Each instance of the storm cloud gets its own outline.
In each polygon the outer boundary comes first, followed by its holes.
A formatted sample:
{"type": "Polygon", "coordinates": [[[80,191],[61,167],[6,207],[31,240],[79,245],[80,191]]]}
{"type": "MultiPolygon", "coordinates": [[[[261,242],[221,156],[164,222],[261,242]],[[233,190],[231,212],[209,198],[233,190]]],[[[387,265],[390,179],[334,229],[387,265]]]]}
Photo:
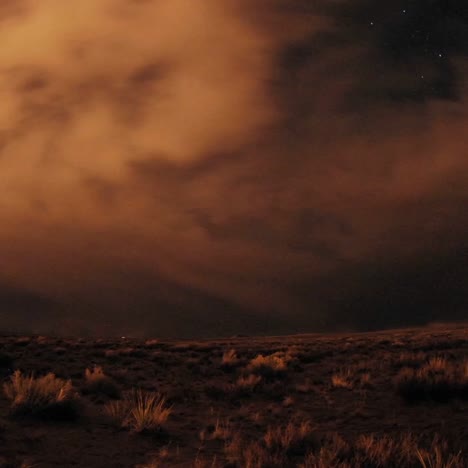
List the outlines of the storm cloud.
{"type": "Polygon", "coordinates": [[[240,333],[274,333],[331,329],[363,329],[467,318],[468,186],[467,91],[468,11],[457,2],[403,2],[335,1],[229,0],[84,0],[77,2],[23,0],[1,3],[0,97],[0,327],[40,332],[150,334],[170,336],[200,336],[240,333]]]}

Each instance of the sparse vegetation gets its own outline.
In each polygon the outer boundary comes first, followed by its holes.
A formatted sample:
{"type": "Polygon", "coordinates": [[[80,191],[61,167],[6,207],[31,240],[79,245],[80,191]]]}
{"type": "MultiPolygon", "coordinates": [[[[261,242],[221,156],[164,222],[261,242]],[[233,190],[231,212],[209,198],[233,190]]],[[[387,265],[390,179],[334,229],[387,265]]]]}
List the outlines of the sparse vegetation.
{"type": "Polygon", "coordinates": [[[358,437],[354,444],[350,444],[335,434],[325,439],[320,449],[308,454],[303,463],[299,464],[299,468],[352,468],[356,467],[375,468],[389,467],[394,468],[404,467],[409,468],[461,468],[465,467],[463,458],[460,453],[454,454],[449,451],[446,444],[441,443],[438,439],[434,439],[431,445],[426,449],[421,448],[418,442],[413,436],[406,434],[398,438],[392,438],[388,436],[377,437],[372,434],[358,437]]]}
{"type": "Polygon", "coordinates": [[[125,395],[123,400],[108,403],[105,407],[107,414],[122,426],[138,433],[147,432],[158,432],[162,430],[164,425],[172,411],[172,408],[167,406],[165,398],[157,393],[147,392],[140,390],[134,390],[125,395]]]}
{"type": "Polygon", "coordinates": [[[230,440],[228,440],[225,446],[225,450],[226,458],[237,466],[248,467],[274,467],[295,466],[292,461],[305,455],[307,451],[315,448],[318,442],[313,431],[312,425],[307,421],[300,423],[289,422],[286,426],[269,427],[263,437],[260,441],[254,442],[247,440],[241,436],[240,432],[232,433],[230,440]]]}
{"type": "Polygon", "coordinates": [[[305,421],[299,424],[289,423],[283,427],[269,427],[264,437],[265,445],[270,452],[281,454],[285,454],[286,456],[295,455],[303,455],[314,446],[317,442],[313,437],[313,429],[312,425],[309,421],[305,421]]]}
{"type": "Polygon", "coordinates": [[[206,342],[163,342],[147,343],[133,338],[117,339],[71,339],[28,337],[0,337],[0,352],[7,355],[7,367],[3,368],[2,383],[8,389],[0,399],[0,466],[19,467],[24,460],[37,460],[38,466],[72,466],[94,468],[105,466],[110,458],[115,465],[153,468],[177,466],[216,468],[385,468],[460,468],[468,466],[465,418],[468,368],[466,329],[428,329],[360,335],[236,338],[206,342]],[[77,406],[78,423],[70,424],[56,421],[67,419],[62,412],[68,403],[77,406]],[[71,450],[53,450],[58,443],[65,448],[73,444],[81,452],[78,462],[71,450]],[[51,387],[48,398],[36,397],[35,387],[51,387]],[[36,375],[22,374],[10,375],[13,364],[18,369],[32,369],[36,375]],[[79,400],[70,379],[85,397],[79,400]],[[42,420],[16,418],[20,415],[38,417],[42,420]],[[407,401],[418,403],[409,407],[407,401]]]}
{"type": "Polygon", "coordinates": [[[11,414],[18,416],[33,416],[58,420],[68,420],[75,419],[78,415],[78,397],[74,389],[70,380],[65,380],[57,378],[52,372],[42,377],[36,378],[33,375],[25,376],[17,369],[11,377],[9,382],[5,383],[3,387],[5,395],[11,402],[11,414]]]}
{"type": "Polygon", "coordinates": [[[440,358],[431,359],[419,369],[403,368],[398,375],[395,381],[396,390],[405,400],[411,403],[427,400],[432,400],[440,402],[445,402],[455,398],[468,399],[468,360],[458,364],[448,362],[447,360],[440,358]]]}

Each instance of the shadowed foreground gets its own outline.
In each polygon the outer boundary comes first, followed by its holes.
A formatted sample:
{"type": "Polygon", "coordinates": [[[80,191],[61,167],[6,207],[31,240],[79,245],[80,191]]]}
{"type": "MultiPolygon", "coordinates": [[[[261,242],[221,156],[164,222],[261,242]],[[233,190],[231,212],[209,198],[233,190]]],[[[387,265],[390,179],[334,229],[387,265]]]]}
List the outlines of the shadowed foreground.
{"type": "Polygon", "coordinates": [[[466,326],[445,325],[436,327],[347,335],[299,335],[286,337],[242,338],[191,342],[121,339],[115,340],[67,339],[38,336],[0,338],[0,374],[3,386],[0,397],[0,467],[7,467],[104,467],[299,467],[461,467],[468,466],[468,331],[466,326]]]}

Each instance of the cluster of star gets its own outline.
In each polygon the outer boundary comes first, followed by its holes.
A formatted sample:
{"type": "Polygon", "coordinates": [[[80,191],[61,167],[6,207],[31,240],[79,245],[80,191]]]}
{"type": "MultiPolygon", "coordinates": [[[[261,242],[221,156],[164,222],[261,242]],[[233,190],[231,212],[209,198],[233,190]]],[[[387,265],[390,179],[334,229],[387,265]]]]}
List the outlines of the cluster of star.
{"type": "Polygon", "coordinates": [[[456,9],[441,1],[427,2],[417,0],[409,4],[402,5],[388,4],[378,8],[366,0],[360,5],[367,14],[367,27],[372,35],[370,40],[379,52],[381,59],[389,62],[394,70],[399,70],[401,76],[407,76],[409,84],[416,78],[422,83],[414,94],[416,98],[424,98],[434,96],[445,98],[453,98],[456,94],[457,81],[454,66],[450,59],[464,47],[468,42],[463,41],[463,33],[468,33],[468,19],[456,9]]]}

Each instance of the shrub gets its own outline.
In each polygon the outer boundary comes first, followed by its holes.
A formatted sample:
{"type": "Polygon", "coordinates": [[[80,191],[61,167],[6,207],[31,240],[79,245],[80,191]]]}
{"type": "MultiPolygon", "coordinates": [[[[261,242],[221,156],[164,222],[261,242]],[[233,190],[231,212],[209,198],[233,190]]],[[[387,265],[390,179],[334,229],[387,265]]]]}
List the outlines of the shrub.
{"type": "Polygon", "coordinates": [[[48,419],[61,420],[70,420],[75,419],[78,415],[79,403],[78,396],[74,389],[70,380],[63,380],[50,373],[42,377],[36,379],[33,375],[27,376],[23,376],[20,370],[16,370],[8,382],[3,385],[5,395],[11,402],[11,410],[13,415],[22,416],[34,416],[48,419]]]}
{"type": "Polygon", "coordinates": [[[86,368],[85,375],[85,385],[83,389],[83,393],[88,394],[101,395],[106,396],[110,398],[116,399],[120,397],[120,390],[118,386],[115,381],[104,373],[102,367],[96,366],[91,370],[86,368]]]}
{"type": "Polygon", "coordinates": [[[141,390],[134,390],[124,396],[124,400],[108,403],[105,408],[108,415],[119,423],[121,427],[128,428],[133,431],[138,433],[147,432],[156,432],[161,431],[171,412],[171,407],[167,407],[165,398],[157,393],[149,392],[145,392],[141,390]]]}

